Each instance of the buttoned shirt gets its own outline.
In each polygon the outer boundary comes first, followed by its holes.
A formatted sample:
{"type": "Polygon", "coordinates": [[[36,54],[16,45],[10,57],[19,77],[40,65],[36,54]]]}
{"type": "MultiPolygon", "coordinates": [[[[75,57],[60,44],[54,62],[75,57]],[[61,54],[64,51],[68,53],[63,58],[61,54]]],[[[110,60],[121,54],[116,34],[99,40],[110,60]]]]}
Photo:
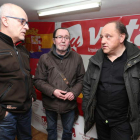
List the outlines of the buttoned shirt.
{"type": "Polygon", "coordinates": [[[121,123],[127,120],[128,116],[127,117],[128,111],[128,105],[129,103],[127,93],[125,86],[123,75],[124,71],[124,67],[127,60],[127,55],[126,50],[125,50],[122,55],[113,61],[113,62],[109,60],[106,54],[104,56],[104,60],[103,62],[101,74],[97,91],[97,105],[96,110],[98,113],[102,118],[104,122],[110,124],[108,125],[113,126],[121,123]]]}

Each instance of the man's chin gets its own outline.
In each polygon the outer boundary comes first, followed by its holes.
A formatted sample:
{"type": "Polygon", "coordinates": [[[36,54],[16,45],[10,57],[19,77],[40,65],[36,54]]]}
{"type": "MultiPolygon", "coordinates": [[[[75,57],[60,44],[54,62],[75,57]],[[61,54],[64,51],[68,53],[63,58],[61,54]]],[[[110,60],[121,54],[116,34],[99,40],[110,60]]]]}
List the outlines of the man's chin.
{"type": "Polygon", "coordinates": [[[62,52],[66,52],[68,50],[62,50],[62,52]]]}
{"type": "Polygon", "coordinates": [[[21,39],[20,37],[20,41],[24,41],[25,39],[25,37],[22,37],[21,39]]]}
{"type": "Polygon", "coordinates": [[[67,49],[63,50],[58,49],[58,51],[65,52],[67,51],[67,49]]]}
{"type": "Polygon", "coordinates": [[[101,49],[103,50],[103,53],[107,54],[108,52],[109,51],[105,49],[101,49]]]}

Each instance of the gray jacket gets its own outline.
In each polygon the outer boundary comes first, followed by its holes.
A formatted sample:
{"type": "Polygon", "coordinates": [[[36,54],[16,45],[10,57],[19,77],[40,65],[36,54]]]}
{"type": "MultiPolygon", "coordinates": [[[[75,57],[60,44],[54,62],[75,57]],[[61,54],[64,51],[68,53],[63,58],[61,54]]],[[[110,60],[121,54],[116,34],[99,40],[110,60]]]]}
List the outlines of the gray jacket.
{"type": "MultiPolygon", "coordinates": [[[[127,52],[127,61],[124,67],[124,79],[128,96],[129,100],[129,113],[128,111],[130,123],[133,131],[133,140],[137,140],[137,139],[140,134],[140,50],[134,44],[127,42],[125,44],[127,52]]],[[[84,78],[83,87],[83,99],[82,108],[84,113],[85,125],[84,131],[85,133],[89,131],[90,129],[94,124],[94,111],[96,107],[96,92],[98,85],[99,80],[103,62],[103,52],[101,48],[95,55],[90,58],[88,68],[84,78]]]]}

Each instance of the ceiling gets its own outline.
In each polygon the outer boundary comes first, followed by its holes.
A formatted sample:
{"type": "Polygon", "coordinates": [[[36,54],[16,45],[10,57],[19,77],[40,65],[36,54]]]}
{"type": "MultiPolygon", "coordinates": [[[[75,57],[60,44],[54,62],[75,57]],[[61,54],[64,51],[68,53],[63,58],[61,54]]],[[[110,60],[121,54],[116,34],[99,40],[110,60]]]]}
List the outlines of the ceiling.
{"type": "Polygon", "coordinates": [[[47,17],[39,18],[37,14],[37,10],[46,9],[44,8],[52,7],[60,5],[83,1],[83,0],[43,0],[0,0],[0,5],[4,4],[5,3],[13,3],[22,7],[26,12],[28,16],[30,22],[35,21],[39,22],[43,21],[50,22],[57,22],[77,20],[91,19],[100,18],[111,17],[116,16],[131,15],[136,14],[140,14],[140,0],[102,0],[102,4],[100,10],[96,11],[89,11],[78,13],[64,14],[52,16],[47,17]]]}

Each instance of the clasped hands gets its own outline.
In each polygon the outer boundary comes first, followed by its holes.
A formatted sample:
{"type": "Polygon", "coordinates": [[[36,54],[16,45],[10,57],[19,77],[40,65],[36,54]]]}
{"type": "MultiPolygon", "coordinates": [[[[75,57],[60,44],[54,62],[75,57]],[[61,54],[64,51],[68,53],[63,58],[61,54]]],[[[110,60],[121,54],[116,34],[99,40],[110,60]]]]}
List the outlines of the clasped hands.
{"type": "Polygon", "coordinates": [[[71,92],[64,91],[62,90],[56,89],[53,93],[53,95],[60,99],[65,100],[67,100],[72,101],[74,98],[74,94],[71,92]]]}

